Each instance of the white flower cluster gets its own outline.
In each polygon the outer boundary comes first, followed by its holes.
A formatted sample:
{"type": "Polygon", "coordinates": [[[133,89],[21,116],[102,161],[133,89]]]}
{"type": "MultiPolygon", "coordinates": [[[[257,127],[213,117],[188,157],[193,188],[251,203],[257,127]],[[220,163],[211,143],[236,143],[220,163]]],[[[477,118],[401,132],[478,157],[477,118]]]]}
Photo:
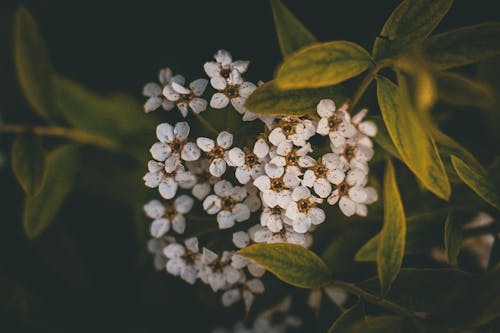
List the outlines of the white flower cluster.
{"type": "MultiPolygon", "coordinates": [[[[244,230],[233,232],[232,240],[237,249],[256,243],[288,242],[308,247],[313,243],[311,234],[326,218],[325,208],[337,203],[343,214],[367,216],[367,205],[377,200],[377,192],[367,185],[369,169],[368,164],[374,153],[371,139],[376,133],[376,125],[363,119],[368,111],[364,110],[351,118],[346,105],[337,110],[332,100],[320,100],[315,119],[300,117],[259,117],[245,109],[245,101],[257,86],[241,78],[248,68],[249,61],[233,61],[229,53],[222,50],[215,53],[215,61],[205,62],[204,69],[215,91],[210,100],[211,108],[223,108],[230,105],[247,121],[259,120],[265,123],[264,131],[254,140],[240,140],[251,144],[240,147],[234,146],[233,134],[223,130],[214,137],[192,137],[189,124],[185,121],[174,124],[164,123],[157,126],[156,135],[158,140],[150,149],[152,159],[148,163],[148,172],[143,178],[146,186],[157,189],[164,201],[152,200],[144,206],[145,214],[153,220],[150,227],[151,236],[150,251],[155,254],[155,267],[161,268],[191,284],[200,281],[210,286],[214,292],[222,291],[222,301],[227,307],[242,298],[248,310],[255,296],[265,290],[260,278],[264,269],[242,258],[231,249],[218,254],[205,247],[200,248],[197,237],[178,241],[170,234],[182,235],[189,227],[191,216],[204,215],[212,218],[220,231],[244,224],[244,230]],[[327,153],[314,155],[311,139],[316,136],[328,136],[327,153]]],[[[149,97],[144,108],[148,112],[161,106],[168,111],[177,106],[183,117],[187,116],[190,108],[195,114],[204,111],[208,103],[201,97],[208,83],[207,79],[195,80],[185,89],[183,76],[173,76],[169,68],[160,71],[160,84],[147,83],[143,94],[149,97]]]]}

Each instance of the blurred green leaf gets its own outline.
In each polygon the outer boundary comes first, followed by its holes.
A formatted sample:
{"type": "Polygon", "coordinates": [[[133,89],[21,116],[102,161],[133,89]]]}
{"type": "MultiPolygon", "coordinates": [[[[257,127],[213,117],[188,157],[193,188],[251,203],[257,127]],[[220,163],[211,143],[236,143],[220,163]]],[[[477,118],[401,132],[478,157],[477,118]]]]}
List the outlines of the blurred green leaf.
{"type": "Polygon", "coordinates": [[[377,268],[382,294],[386,294],[389,290],[390,286],[397,276],[401,267],[404,254],[406,234],[406,222],[404,210],[398,188],[394,167],[390,159],[388,160],[384,180],[384,190],[383,194],[384,206],[384,223],[380,235],[379,244],[377,252],[377,268]]]}
{"type": "Polygon", "coordinates": [[[374,139],[377,144],[378,144],[387,152],[392,156],[400,160],[402,159],[392,141],[385,125],[383,121],[380,116],[372,116],[368,118],[377,125],[377,134],[374,139]]]}
{"type": "Polygon", "coordinates": [[[286,283],[303,288],[318,288],[328,284],[331,280],[330,274],[326,265],[316,254],[299,245],[283,243],[276,243],[274,244],[254,244],[239,251],[239,254],[258,263],[286,283]]]}
{"type": "Polygon", "coordinates": [[[451,160],[453,166],[457,174],[463,182],[485,201],[494,207],[500,210],[500,195],[498,191],[493,182],[489,180],[487,175],[485,174],[483,170],[474,169],[471,165],[469,165],[456,156],[452,155],[451,160]]]}
{"type": "Polygon", "coordinates": [[[451,211],[448,215],[445,223],[444,232],[444,240],[445,250],[448,260],[451,265],[456,265],[458,255],[460,251],[462,240],[462,231],[463,221],[459,218],[459,214],[456,214],[451,211]]]}
{"type": "Polygon", "coordinates": [[[252,112],[257,114],[280,115],[290,115],[299,116],[316,113],[316,108],[319,100],[326,98],[334,99],[341,102],[346,99],[343,97],[341,87],[338,86],[315,89],[283,90],[279,89],[274,81],[270,81],[257,89],[247,100],[245,106],[252,112]]]}
{"type": "Polygon", "coordinates": [[[26,234],[29,239],[35,238],[49,226],[57,215],[60,208],[63,202],[71,190],[76,173],[79,165],[77,148],[73,146],[64,146],[49,153],[47,160],[47,175],[45,184],[40,193],[34,196],[28,196],[25,203],[23,219],[23,226],[26,234]]]}
{"type": "MultiPolygon", "coordinates": [[[[444,309],[449,309],[450,305],[459,300],[464,290],[474,285],[477,280],[475,276],[459,270],[451,269],[420,269],[408,268],[401,270],[399,275],[393,284],[391,289],[385,297],[388,300],[401,305],[413,311],[422,312],[438,312],[444,309]]],[[[360,287],[378,295],[378,288],[379,282],[377,278],[373,278],[359,284],[360,287]]]]}
{"type": "Polygon", "coordinates": [[[39,193],[44,183],[46,175],[46,159],[41,142],[40,138],[31,133],[24,133],[19,135],[13,143],[12,152],[12,166],[14,174],[25,192],[29,195],[35,195],[39,193]]]}
{"type": "Polygon", "coordinates": [[[26,98],[37,114],[46,120],[53,120],[56,114],[56,110],[53,97],[53,71],[49,57],[49,53],[35,21],[31,14],[25,8],[21,7],[16,11],[14,26],[14,58],[18,79],[23,92],[26,98]]]}
{"type": "Polygon", "coordinates": [[[385,316],[367,317],[362,321],[356,322],[352,327],[350,332],[355,333],[385,333],[389,332],[394,333],[403,333],[408,332],[408,328],[405,325],[405,319],[396,316],[388,315],[383,315],[385,316]]]}
{"type": "Polygon", "coordinates": [[[152,117],[146,117],[142,111],[142,107],[139,102],[125,95],[117,94],[106,97],[101,96],[72,80],[57,74],[54,78],[58,108],[70,125],[85,132],[101,137],[130,154],[139,158],[144,159],[147,152],[144,148],[150,144],[151,133],[154,133],[154,125],[152,117]]]}
{"type": "Polygon", "coordinates": [[[353,326],[356,322],[363,320],[364,316],[363,303],[359,302],[347,310],[340,315],[338,319],[334,322],[328,331],[328,333],[350,333],[353,326]]]}
{"type": "MultiPolygon", "coordinates": [[[[427,213],[410,216],[407,217],[407,231],[405,245],[405,254],[415,254],[427,252],[432,248],[430,247],[442,245],[442,241],[441,236],[443,232],[444,225],[445,213],[439,212],[441,213],[427,213]]],[[[361,261],[375,261],[376,259],[379,243],[380,235],[378,234],[363,245],[363,246],[357,253],[354,260],[361,261]]]]}
{"type": "Polygon", "coordinates": [[[324,43],[316,44],[306,47],[286,58],[284,62],[278,69],[276,76],[276,83],[279,88],[288,89],[313,88],[335,85],[360,74],[372,66],[372,61],[368,52],[363,48],[357,44],[346,41],[333,41],[324,43]]]}
{"type": "Polygon", "coordinates": [[[462,66],[480,61],[500,54],[500,23],[496,22],[486,23],[464,27],[429,37],[423,44],[425,53],[428,59],[435,67],[442,70],[462,66]]]}
{"type": "Polygon", "coordinates": [[[438,129],[434,128],[432,132],[436,142],[439,152],[443,158],[443,162],[446,170],[448,174],[449,179],[455,181],[460,181],[451,163],[451,155],[457,156],[464,161],[469,165],[475,169],[482,173],[486,173],[486,171],[479,161],[464,147],[453,139],[442,132],[438,129]]]}
{"type": "Polygon", "coordinates": [[[491,88],[485,83],[473,80],[457,73],[443,72],[437,72],[435,78],[436,78],[437,90],[439,99],[449,104],[459,106],[465,106],[478,107],[484,109],[492,109],[495,102],[495,95],[491,88]]]}
{"type": "Polygon", "coordinates": [[[402,159],[409,168],[425,186],[429,190],[442,199],[448,200],[451,193],[451,188],[444,167],[428,125],[424,121],[424,116],[415,111],[409,101],[407,86],[402,82],[403,87],[398,87],[388,79],[383,77],[377,77],[377,94],[382,116],[390,136],[402,159]]]}
{"type": "Polygon", "coordinates": [[[281,0],[272,0],[270,1],[274,19],[278,40],[282,54],[286,57],[303,47],[316,42],[316,38],[311,33],[295,16],[286,6],[284,6],[281,0]]]}
{"type": "Polygon", "coordinates": [[[389,18],[385,23],[378,37],[375,41],[372,53],[374,59],[378,60],[384,58],[391,57],[403,51],[411,44],[422,40],[428,36],[437,26],[449,10],[453,2],[452,0],[404,0],[393,12],[389,18]]]}
{"type": "Polygon", "coordinates": [[[497,130],[500,128],[500,112],[497,111],[500,110],[500,57],[496,57],[485,60],[479,63],[477,72],[478,79],[488,85],[488,87],[493,91],[494,101],[494,106],[490,109],[484,109],[480,110],[483,123],[491,136],[499,142],[500,142],[500,131],[497,130]]]}

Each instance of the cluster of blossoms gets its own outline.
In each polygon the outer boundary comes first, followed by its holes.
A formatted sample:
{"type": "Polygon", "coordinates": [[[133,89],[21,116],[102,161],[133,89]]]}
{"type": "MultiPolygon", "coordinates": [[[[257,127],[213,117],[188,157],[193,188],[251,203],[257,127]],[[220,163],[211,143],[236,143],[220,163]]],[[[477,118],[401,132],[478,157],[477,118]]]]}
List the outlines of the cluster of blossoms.
{"type": "Polygon", "coordinates": [[[242,299],[249,310],[256,294],[264,293],[264,285],[260,279],[265,272],[263,268],[238,255],[236,250],[254,243],[286,242],[308,247],[312,244],[312,233],[326,218],[325,209],[336,204],[345,216],[367,216],[367,206],[377,200],[377,191],[368,186],[369,162],[374,153],[371,139],[376,133],[376,126],[372,122],[364,120],[366,109],[351,117],[347,105],[337,108],[332,100],[319,100],[316,115],[309,117],[265,117],[254,114],[245,108],[245,101],[256,88],[255,84],[244,80],[242,76],[248,68],[249,61],[233,61],[229,53],[221,49],[214,55],[215,61],[205,62],[204,69],[209,79],[197,79],[186,87],[184,78],[167,68],[160,71],[160,83],[147,83],[143,92],[148,98],[143,108],[148,112],[160,108],[171,111],[176,105],[185,119],[189,114],[189,110],[196,114],[207,110],[208,101],[202,97],[209,83],[215,91],[209,101],[212,109],[231,107],[246,121],[263,121],[262,132],[248,146],[235,147],[233,134],[222,130],[213,137],[193,137],[187,120],[175,124],[163,123],[156,128],[157,142],[149,149],[152,157],[147,166],[148,171],[144,178],[146,186],[157,189],[164,201],[152,200],[144,206],[145,214],[153,220],[150,229],[152,238],[148,247],[155,256],[155,266],[192,284],[199,281],[210,286],[214,292],[221,291],[222,303],[228,306],[242,299]],[[181,238],[190,224],[190,215],[196,212],[212,218],[218,231],[238,227],[232,234],[233,248],[218,254],[200,245],[198,237],[181,238]],[[327,144],[315,152],[310,142],[313,137],[326,137],[327,144]]]}

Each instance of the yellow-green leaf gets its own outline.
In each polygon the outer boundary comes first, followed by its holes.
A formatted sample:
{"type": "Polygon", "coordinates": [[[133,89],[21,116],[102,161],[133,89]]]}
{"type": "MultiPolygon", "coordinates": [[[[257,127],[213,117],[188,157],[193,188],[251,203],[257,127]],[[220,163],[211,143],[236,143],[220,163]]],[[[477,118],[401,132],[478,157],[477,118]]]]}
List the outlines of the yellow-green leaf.
{"type": "Polygon", "coordinates": [[[53,119],[56,112],[54,105],[53,89],[52,80],[53,70],[51,65],[47,48],[39,31],[36,23],[32,16],[25,8],[21,7],[16,12],[14,24],[14,57],[17,76],[24,95],[37,114],[47,120],[53,119]]]}
{"type": "Polygon", "coordinates": [[[27,196],[24,207],[23,222],[24,231],[29,239],[35,238],[49,226],[57,215],[60,208],[63,202],[71,190],[76,173],[78,169],[78,151],[76,147],[72,146],[64,146],[49,153],[47,160],[47,175],[45,184],[39,193],[34,196],[27,196]]]}
{"type": "Polygon", "coordinates": [[[438,72],[435,76],[438,94],[439,99],[451,105],[476,107],[488,110],[493,108],[495,104],[495,96],[493,90],[486,84],[482,82],[473,80],[457,73],[443,72],[438,72]]]}
{"type": "Polygon", "coordinates": [[[44,183],[46,174],[46,160],[40,138],[31,133],[25,133],[18,136],[13,145],[12,150],[12,167],[15,175],[25,192],[29,195],[35,195],[39,193],[44,183]]]}
{"type": "Polygon", "coordinates": [[[387,152],[392,156],[401,160],[400,156],[390,137],[386,127],[382,119],[378,116],[372,116],[368,118],[377,125],[377,134],[374,139],[377,144],[378,144],[387,152]]]}
{"type": "Polygon", "coordinates": [[[382,294],[386,294],[399,273],[404,255],[406,232],[406,222],[404,210],[396,180],[395,169],[390,159],[387,164],[384,180],[384,189],[383,193],[384,207],[384,224],[380,233],[379,244],[377,254],[377,268],[382,294]]]}
{"type": "Polygon", "coordinates": [[[427,189],[443,199],[448,200],[451,193],[451,187],[442,161],[437,149],[429,127],[424,120],[424,116],[416,111],[409,101],[408,90],[407,85],[400,83],[404,87],[398,87],[388,79],[383,77],[377,77],[377,92],[378,100],[384,122],[391,138],[402,159],[409,168],[417,177],[427,189]]]}
{"type": "Polygon", "coordinates": [[[239,254],[259,264],[285,282],[292,285],[303,288],[317,288],[328,284],[331,280],[330,274],[326,265],[316,254],[299,245],[283,243],[277,243],[273,244],[254,244],[239,251],[239,254]]]}
{"type": "Polygon", "coordinates": [[[445,69],[462,66],[480,61],[500,54],[500,22],[493,22],[491,23],[485,23],[472,26],[464,27],[429,37],[424,43],[425,54],[435,67],[439,69],[445,69]]]}
{"type": "Polygon", "coordinates": [[[278,41],[282,54],[286,57],[296,51],[303,47],[316,42],[316,38],[312,34],[295,16],[286,6],[284,6],[281,0],[270,0],[278,39],[278,41]]]}
{"type": "Polygon", "coordinates": [[[320,100],[326,98],[334,99],[337,103],[341,103],[346,100],[342,95],[340,86],[329,87],[313,89],[283,90],[279,89],[274,80],[266,83],[253,92],[247,100],[245,106],[254,113],[258,114],[281,115],[290,115],[299,116],[316,113],[316,107],[320,100]]]}
{"type": "Polygon", "coordinates": [[[459,255],[462,239],[462,233],[463,221],[459,218],[459,214],[453,213],[455,212],[450,212],[447,218],[445,223],[444,234],[444,240],[445,250],[448,260],[451,265],[456,265],[457,261],[458,253],[459,255]]]}
{"type": "Polygon", "coordinates": [[[372,53],[375,60],[397,55],[403,51],[410,45],[427,37],[437,26],[449,10],[453,2],[452,0],[404,0],[393,12],[382,28],[379,36],[375,41],[372,53]]]}
{"type": "Polygon", "coordinates": [[[285,59],[284,63],[279,68],[276,75],[276,81],[279,87],[285,89],[294,89],[323,87],[337,84],[360,74],[372,66],[373,63],[368,52],[357,44],[346,41],[334,41],[312,45],[304,48],[285,59]]]}
{"type": "Polygon", "coordinates": [[[470,165],[469,165],[456,156],[452,155],[451,160],[453,166],[457,174],[463,182],[485,201],[496,208],[500,210],[500,195],[498,190],[492,181],[488,179],[487,175],[480,170],[475,169],[470,165]]]}

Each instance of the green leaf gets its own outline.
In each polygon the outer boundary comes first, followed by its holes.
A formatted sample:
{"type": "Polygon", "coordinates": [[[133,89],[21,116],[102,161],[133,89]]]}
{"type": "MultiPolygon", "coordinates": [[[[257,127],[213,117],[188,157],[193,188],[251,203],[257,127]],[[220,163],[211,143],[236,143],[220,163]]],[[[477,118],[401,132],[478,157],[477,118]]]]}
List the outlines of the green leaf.
{"type": "Polygon", "coordinates": [[[57,112],[54,106],[52,80],[53,70],[49,58],[49,53],[35,21],[32,16],[25,8],[21,7],[16,12],[14,24],[14,55],[15,65],[19,82],[24,95],[30,104],[37,113],[46,120],[52,120],[57,112]]]}
{"type": "Polygon", "coordinates": [[[433,128],[432,133],[436,141],[437,146],[440,153],[443,158],[443,162],[447,171],[449,178],[455,180],[460,181],[451,163],[451,155],[455,155],[482,174],[486,174],[486,171],[479,161],[464,147],[453,139],[442,132],[438,128],[433,128]]]}
{"type": "Polygon", "coordinates": [[[274,244],[254,244],[239,251],[239,254],[258,263],[286,283],[303,288],[318,288],[327,284],[331,281],[330,274],[326,265],[316,254],[298,245],[282,243],[276,243],[274,244]]]}
{"type": "MultiPolygon", "coordinates": [[[[454,269],[421,269],[407,268],[401,270],[399,276],[393,284],[390,291],[385,297],[388,300],[403,306],[413,311],[422,312],[437,312],[443,309],[449,309],[450,305],[461,298],[460,294],[463,290],[473,286],[476,281],[476,276],[454,269]]],[[[361,288],[378,295],[379,283],[378,278],[372,278],[358,285],[361,288]]]]}
{"type": "MultiPolygon", "coordinates": [[[[445,213],[425,213],[407,217],[407,231],[405,245],[405,254],[417,254],[430,252],[429,251],[431,247],[440,246],[442,245],[442,236],[444,228],[445,213]]],[[[363,246],[357,253],[355,257],[356,261],[376,261],[380,237],[379,233],[367,242],[363,246]]]]}
{"type": "Polygon", "coordinates": [[[148,145],[150,140],[150,133],[154,131],[154,124],[152,118],[144,116],[140,103],[125,95],[117,94],[106,97],[101,96],[72,80],[57,74],[54,78],[57,107],[68,123],[78,129],[94,135],[108,141],[111,146],[120,147],[135,156],[142,157],[144,151],[144,147],[148,145]]]}
{"type": "Polygon", "coordinates": [[[266,83],[253,92],[247,100],[245,106],[252,112],[257,114],[272,115],[290,115],[299,116],[316,113],[316,109],[318,102],[322,99],[327,98],[334,99],[340,103],[345,100],[341,93],[341,88],[338,86],[315,89],[287,90],[283,90],[279,89],[274,80],[266,83]]]}
{"type": "Polygon", "coordinates": [[[462,66],[480,61],[500,54],[500,23],[495,22],[491,23],[485,23],[461,28],[432,36],[427,39],[423,45],[425,54],[430,62],[438,69],[447,69],[462,66]]]}
{"type": "Polygon", "coordinates": [[[78,169],[78,151],[76,147],[72,146],[64,146],[49,153],[47,160],[47,175],[45,185],[37,195],[27,197],[25,203],[23,219],[23,226],[26,234],[29,239],[35,238],[47,228],[53,221],[66,197],[69,193],[72,187],[74,178],[78,169]]]}
{"type": "Polygon", "coordinates": [[[29,195],[35,195],[39,193],[44,183],[46,174],[46,160],[40,138],[31,133],[25,133],[19,135],[15,141],[12,148],[12,166],[14,174],[25,192],[29,195]]]}
{"type": "Polygon", "coordinates": [[[500,195],[498,191],[493,182],[489,180],[486,174],[481,170],[474,169],[471,165],[469,165],[456,156],[452,155],[451,160],[453,166],[457,174],[461,180],[479,196],[485,201],[494,207],[500,210],[500,195]]]}
{"type": "Polygon", "coordinates": [[[424,39],[434,30],[449,10],[453,2],[452,0],[404,0],[393,12],[382,28],[379,36],[375,41],[372,53],[375,60],[391,57],[400,53],[406,49],[409,45],[424,39]]]}
{"type": "Polygon", "coordinates": [[[473,80],[459,74],[447,72],[438,72],[435,76],[437,86],[438,96],[439,99],[451,105],[476,107],[488,110],[493,108],[495,103],[495,96],[493,90],[485,83],[473,80]]]}
{"type": "Polygon", "coordinates": [[[418,113],[414,109],[409,101],[408,92],[408,88],[401,79],[400,83],[404,87],[398,87],[388,79],[383,77],[377,77],[377,94],[382,116],[390,136],[401,157],[410,170],[413,172],[426,188],[442,199],[448,200],[451,193],[451,189],[444,166],[431,133],[429,127],[424,120],[424,115],[418,113]]]}
{"type": "Polygon", "coordinates": [[[404,210],[401,200],[396,180],[395,171],[392,162],[388,159],[384,180],[384,190],[383,194],[384,206],[384,224],[380,234],[379,245],[377,253],[377,268],[382,294],[386,294],[392,283],[396,278],[400,270],[404,255],[406,232],[406,222],[404,210]]]}
{"type": "Polygon", "coordinates": [[[364,316],[363,303],[359,302],[341,314],[338,319],[334,322],[330,328],[329,327],[328,333],[350,333],[353,325],[358,322],[363,320],[364,316]]]}
{"type": "Polygon", "coordinates": [[[285,59],[284,63],[279,67],[276,76],[276,81],[279,87],[285,89],[315,88],[328,86],[337,84],[360,74],[372,66],[373,63],[369,54],[366,50],[357,44],[346,41],[333,41],[312,45],[304,48],[285,59]]]}
{"type": "Polygon", "coordinates": [[[271,4],[276,30],[281,51],[284,57],[286,57],[303,47],[316,42],[316,38],[311,33],[295,16],[286,6],[284,6],[281,0],[270,0],[271,4]]]}
{"type": "Polygon", "coordinates": [[[456,265],[458,255],[460,251],[462,240],[462,229],[464,222],[459,218],[459,214],[453,213],[455,212],[450,212],[446,220],[444,230],[444,240],[445,250],[448,260],[451,265],[456,265]]]}
{"type": "Polygon", "coordinates": [[[405,320],[400,317],[389,315],[383,315],[385,316],[369,317],[365,318],[365,320],[355,323],[352,327],[350,332],[355,333],[384,333],[388,332],[395,333],[400,333],[409,332],[405,326],[405,320]]]}
{"type": "Polygon", "coordinates": [[[378,116],[372,116],[368,118],[377,125],[377,134],[374,139],[377,144],[379,145],[387,152],[392,156],[400,160],[402,160],[397,150],[392,141],[385,125],[382,119],[378,116]]]}

